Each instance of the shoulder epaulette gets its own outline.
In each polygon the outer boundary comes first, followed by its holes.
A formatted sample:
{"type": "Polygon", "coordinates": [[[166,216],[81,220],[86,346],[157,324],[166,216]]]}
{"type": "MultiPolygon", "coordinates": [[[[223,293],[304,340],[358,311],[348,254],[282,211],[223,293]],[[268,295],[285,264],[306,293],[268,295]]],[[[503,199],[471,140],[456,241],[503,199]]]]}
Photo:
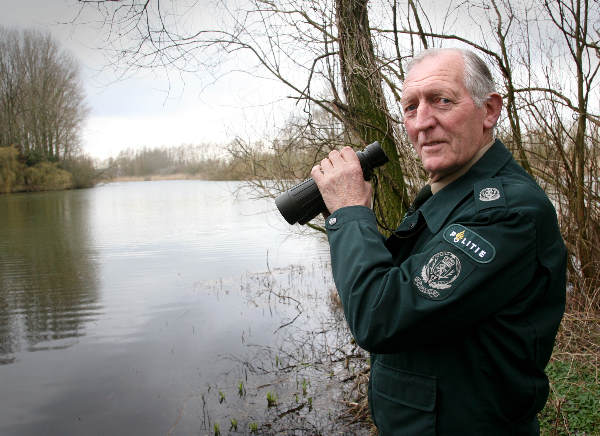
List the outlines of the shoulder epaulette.
{"type": "Polygon", "coordinates": [[[506,207],[506,199],[501,180],[498,178],[491,178],[485,180],[479,181],[475,183],[473,192],[475,203],[475,207],[478,212],[485,209],[500,207],[506,207]]]}

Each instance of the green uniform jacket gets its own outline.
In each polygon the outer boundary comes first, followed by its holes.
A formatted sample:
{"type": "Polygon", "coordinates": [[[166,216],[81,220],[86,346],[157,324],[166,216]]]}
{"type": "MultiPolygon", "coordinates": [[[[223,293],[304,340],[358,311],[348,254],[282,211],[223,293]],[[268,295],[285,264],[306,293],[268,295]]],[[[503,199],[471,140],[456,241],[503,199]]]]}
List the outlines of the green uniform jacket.
{"type": "Polygon", "coordinates": [[[341,208],[328,218],[326,224],[331,253],[333,275],[350,329],[357,343],[372,354],[369,396],[372,417],[382,435],[531,435],[539,433],[536,415],[543,407],[548,395],[548,382],[544,369],[550,357],[565,301],[566,251],[558,226],[555,210],[543,191],[515,161],[502,143],[497,140],[481,159],[464,175],[431,197],[416,211],[407,215],[393,236],[386,241],[378,231],[375,216],[369,208],[358,206],[341,208]]]}

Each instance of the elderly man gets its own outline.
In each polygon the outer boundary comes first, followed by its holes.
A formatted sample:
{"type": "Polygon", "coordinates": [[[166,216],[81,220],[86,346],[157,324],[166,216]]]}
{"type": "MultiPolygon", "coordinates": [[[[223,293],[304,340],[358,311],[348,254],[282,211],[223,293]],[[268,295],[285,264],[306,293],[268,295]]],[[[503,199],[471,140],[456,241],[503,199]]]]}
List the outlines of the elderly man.
{"type": "Polygon", "coordinates": [[[333,274],[350,330],[360,346],[372,353],[369,398],[372,417],[381,435],[539,435],[536,414],[544,407],[548,394],[548,380],[544,373],[564,309],[566,253],[552,204],[530,176],[515,161],[509,151],[492,134],[503,104],[487,67],[474,53],[457,49],[427,50],[410,62],[401,99],[406,131],[429,176],[429,183],[420,193],[397,230],[387,240],[379,233],[371,207],[372,187],[363,180],[359,161],[351,148],[333,152],[311,171],[331,214],[326,220],[333,274]]]}

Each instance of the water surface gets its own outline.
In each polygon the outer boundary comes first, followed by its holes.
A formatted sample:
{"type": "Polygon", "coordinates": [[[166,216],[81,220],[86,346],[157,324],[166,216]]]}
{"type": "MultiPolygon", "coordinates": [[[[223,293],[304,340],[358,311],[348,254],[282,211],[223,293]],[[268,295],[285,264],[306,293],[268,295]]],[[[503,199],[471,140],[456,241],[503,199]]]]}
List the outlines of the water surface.
{"type": "Polygon", "coordinates": [[[224,434],[246,434],[249,422],[258,422],[270,413],[276,417],[292,405],[290,395],[308,413],[307,395],[335,401],[337,393],[329,388],[284,369],[289,378],[280,380],[282,368],[310,367],[327,342],[344,340],[339,312],[327,301],[333,285],[328,270],[328,249],[323,237],[293,235],[270,201],[250,199],[244,192],[234,195],[239,183],[190,181],[111,183],[89,190],[0,196],[0,415],[0,435],[135,434],[212,434],[216,422],[224,434]],[[266,391],[277,392],[281,399],[277,409],[266,408],[266,391]],[[239,422],[240,430],[229,429],[232,417],[239,422]]]}

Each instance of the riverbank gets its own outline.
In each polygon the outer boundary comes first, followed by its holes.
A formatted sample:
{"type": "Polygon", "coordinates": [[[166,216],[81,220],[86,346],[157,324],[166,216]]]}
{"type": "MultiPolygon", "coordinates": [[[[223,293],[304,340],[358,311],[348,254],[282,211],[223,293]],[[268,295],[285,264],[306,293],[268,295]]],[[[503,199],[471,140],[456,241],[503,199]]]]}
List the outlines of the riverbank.
{"type": "Polygon", "coordinates": [[[121,176],[113,177],[104,181],[104,183],[114,183],[129,182],[152,181],[161,181],[184,180],[210,180],[202,175],[196,174],[176,173],[174,174],[168,174],[162,175],[158,174],[143,176],[121,176]]]}
{"type": "Polygon", "coordinates": [[[101,177],[103,173],[95,169],[91,158],[83,157],[65,159],[56,162],[44,160],[33,162],[24,159],[15,147],[0,147],[0,193],[35,192],[85,188],[94,186],[101,177]]]}

